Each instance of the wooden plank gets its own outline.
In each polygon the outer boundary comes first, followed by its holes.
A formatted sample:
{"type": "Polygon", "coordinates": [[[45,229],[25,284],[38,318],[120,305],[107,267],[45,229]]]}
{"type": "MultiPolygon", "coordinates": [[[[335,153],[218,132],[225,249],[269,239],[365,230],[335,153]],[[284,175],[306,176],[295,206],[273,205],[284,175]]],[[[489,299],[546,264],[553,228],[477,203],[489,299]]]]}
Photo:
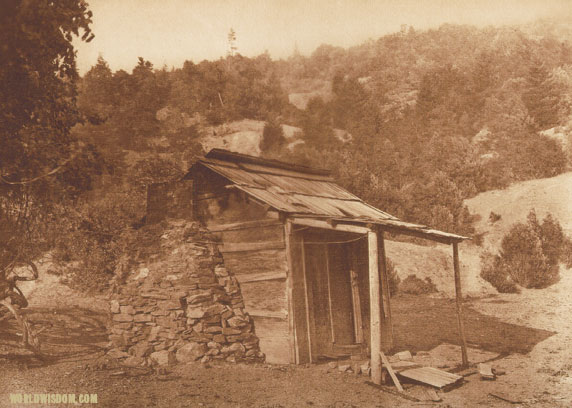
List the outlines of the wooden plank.
{"type": "Polygon", "coordinates": [[[381,276],[380,275],[383,307],[383,318],[381,327],[382,333],[381,332],[382,349],[389,352],[393,347],[393,328],[391,314],[390,296],[389,285],[389,280],[387,270],[387,264],[385,247],[384,242],[384,236],[383,231],[378,231],[378,246],[380,270],[381,276]]]}
{"type": "Polygon", "coordinates": [[[290,360],[288,344],[288,322],[284,319],[276,319],[263,317],[259,317],[253,316],[255,332],[260,341],[260,349],[266,356],[266,362],[274,364],[288,364],[290,360]]]}
{"type": "Polygon", "coordinates": [[[309,363],[308,333],[307,328],[305,299],[305,291],[303,273],[304,263],[302,251],[303,246],[302,239],[302,232],[298,232],[293,228],[291,228],[291,237],[290,241],[292,266],[289,272],[291,276],[292,290],[292,304],[294,316],[294,325],[296,345],[296,363],[300,364],[309,363]]]}
{"type": "Polygon", "coordinates": [[[254,272],[261,273],[273,273],[281,271],[287,274],[288,268],[285,249],[273,249],[271,250],[265,250],[245,252],[228,252],[223,255],[225,267],[234,274],[238,279],[238,275],[250,274],[254,272]]]}
{"type": "Polygon", "coordinates": [[[254,317],[262,317],[278,319],[285,320],[287,319],[288,314],[285,310],[281,311],[274,311],[262,310],[245,308],[246,312],[250,315],[254,317]]]}
{"type": "Polygon", "coordinates": [[[372,382],[378,385],[381,385],[381,365],[380,354],[381,350],[380,325],[381,316],[380,303],[380,285],[378,265],[378,255],[377,234],[373,230],[368,233],[368,249],[369,271],[370,307],[370,334],[371,340],[370,344],[371,356],[371,374],[372,382]]]}
{"type": "Polygon", "coordinates": [[[305,242],[315,242],[315,244],[305,244],[305,259],[307,284],[310,309],[310,324],[312,336],[312,348],[314,361],[319,355],[324,355],[330,352],[332,347],[328,298],[327,269],[328,259],[327,244],[321,242],[326,236],[320,237],[311,232],[305,232],[305,242]]]}
{"type": "Polygon", "coordinates": [[[455,284],[456,304],[458,325],[459,333],[461,341],[462,359],[462,365],[467,368],[469,364],[467,349],[467,345],[464,326],[464,320],[462,304],[462,297],[461,284],[458,247],[458,243],[454,242],[453,245],[453,260],[455,280],[455,284]]]}
{"type": "Polygon", "coordinates": [[[248,274],[236,275],[235,276],[239,283],[245,283],[263,281],[276,280],[287,279],[287,274],[283,271],[276,272],[269,272],[248,274]]]}
{"type": "Polygon", "coordinates": [[[414,368],[401,371],[399,375],[406,378],[417,381],[439,388],[454,384],[463,379],[463,377],[431,367],[422,367],[420,368],[414,368]]]}
{"type": "Polygon", "coordinates": [[[311,321],[311,305],[313,305],[313,300],[311,297],[311,288],[309,288],[306,270],[306,260],[304,242],[303,236],[302,235],[300,240],[301,244],[302,264],[303,279],[304,285],[305,305],[306,319],[308,342],[309,358],[309,362],[312,363],[313,361],[313,351],[312,342],[313,344],[312,333],[313,333],[311,321]]]}
{"type": "Polygon", "coordinates": [[[349,269],[349,255],[351,255],[351,245],[345,244],[331,244],[330,259],[331,283],[333,325],[337,344],[341,345],[346,344],[352,344],[356,342],[354,321],[353,316],[352,291],[349,269]]]}
{"type": "Polygon", "coordinates": [[[238,243],[260,243],[264,242],[269,243],[277,243],[284,242],[283,225],[274,223],[274,225],[261,226],[256,228],[236,229],[227,231],[217,232],[221,235],[223,244],[238,243]]]}
{"type": "Polygon", "coordinates": [[[330,256],[329,245],[326,245],[326,272],[327,280],[328,302],[328,306],[330,322],[331,334],[331,342],[335,344],[335,336],[334,323],[332,307],[331,279],[330,274],[331,276],[330,264],[329,260],[330,256]]]}
{"type": "Polygon", "coordinates": [[[350,246],[350,280],[352,291],[352,296],[354,319],[354,327],[355,333],[356,343],[363,343],[364,339],[363,334],[363,328],[361,306],[361,301],[359,291],[359,284],[357,268],[357,258],[356,249],[354,246],[350,246]]]}
{"type": "Polygon", "coordinates": [[[256,228],[266,226],[278,225],[282,225],[282,223],[274,219],[264,219],[260,220],[257,220],[240,222],[224,224],[214,225],[208,228],[210,232],[217,232],[239,230],[245,229],[256,228]]]}
{"type": "Polygon", "coordinates": [[[265,250],[274,249],[281,249],[285,248],[284,242],[254,242],[250,243],[225,243],[219,246],[219,250],[221,253],[238,252],[244,252],[265,250]]]}
{"type": "Polygon", "coordinates": [[[291,219],[292,223],[299,225],[309,226],[311,227],[331,230],[344,232],[348,232],[360,234],[367,234],[370,230],[365,227],[343,224],[332,225],[325,221],[315,219],[311,218],[303,218],[297,217],[291,219]]]}
{"type": "Polygon", "coordinates": [[[387,369],[397,389],[401,392],[403,392],[403,389],[398,379],[389,362],[389,361],[385,355],[382,351],[380,351],[380,355],[383,363],[387,369]]]}
{"type": "Polygon", "coordinates": [[[286,282],[282,280],[274,280],[272,281],[262,281],[243,283],[240,286],[241,291],[246,310],[247,309],[263,310],[276,312],[280,311],[287,310],[288,306],[287,301],[286,282]]]}
{"type": "Polygon", "coordinates": [[[288,269],[286,285],[288,306],[288,327],[289,353],[290,351],[289,361],[292,365],[298,363],[299,357],[298,358],[296,333],[294,321],[293,287],[293,277],[292,272],[294,267],[293,258],[293,251],[292,244],[293,239],[292,232],[292,225],[288,220],[284,225],[284,239],[286,247],[286,254],[288,269]]]}

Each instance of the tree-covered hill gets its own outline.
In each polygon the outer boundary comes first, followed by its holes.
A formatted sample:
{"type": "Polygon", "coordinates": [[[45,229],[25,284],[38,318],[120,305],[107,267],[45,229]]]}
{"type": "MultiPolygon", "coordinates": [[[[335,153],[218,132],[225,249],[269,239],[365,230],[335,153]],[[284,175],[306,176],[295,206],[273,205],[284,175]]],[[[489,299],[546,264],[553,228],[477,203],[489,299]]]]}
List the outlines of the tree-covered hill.
{"type": "Polygon", "coordinates": [[[157,69],[141,57],[132,71],[111,71],[103,57],[80,81],[78,104],[85,121],[74,129],[75,135],[97,150],[106,171],[93,191],[84,196],[85,212],[113,214],[127,222],[105,226],[94,219],[89,228],[100,228],[111,235],[118,225],[128,225],[143,217],[145,184],[177,178],[202,151],[202,141],[224,136],[220,131],[229,123],[246,119],[266,122],[259,149],[266,156],[332,169],[339,183],[370,203],[407,220],[428,224],[447,231],[472,234],[472,219],[462,201],[484,191],[505,187],[513,182],[557,175],[569,169],[570,155],[561,142],[569,137],[572,100],[572,44],[540,22],[533,27],[485,27],[446,25],[434,30],[417,31],[413,27],[346,49],[322,44],[309,57],[296,54],[285,60],[272,60],[267,53],[251,59],[238,54],[214,61],[186,62],[181,69],[157,69]],[[280,124],[300,128],[297,144],[283,137],[280,124]],[[350,141],[339,141],[333,129],[342,129],[352,135],[350,141]],[[294,106],[287,96],[296,95],[292,100],[304,101],[294,106]],[[108,197],[115,197],[112,206],[108,197]]]}

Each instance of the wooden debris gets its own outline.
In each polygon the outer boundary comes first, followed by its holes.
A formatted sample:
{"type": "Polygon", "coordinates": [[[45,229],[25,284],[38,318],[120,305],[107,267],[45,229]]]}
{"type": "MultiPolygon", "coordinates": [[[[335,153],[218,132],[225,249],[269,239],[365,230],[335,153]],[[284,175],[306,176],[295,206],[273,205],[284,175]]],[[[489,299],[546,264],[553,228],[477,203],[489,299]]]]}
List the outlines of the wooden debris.
{"type": "Polygon", "coordinates": [[[481,379],[490,380],[494,380],[495,378],[495,374],[494,374],[490,365],[482,363],[479,363],[478,366],[479,373],[481,377],[481,379]]]}
{"type": "Polygon", "coordinates": [[[440,389],[447,386],[455,384],[461,381],[464,377],[444,371],[431,367],[422,367],[420,368],[414,368],[401,371],[399,375],[403,377],[430,385],[440,389]]]}
{"type": "Polygon", "coordinates": [[[403,389],[400,382],[399,381],[388,360],[384,353],[380,350],[380,354],[383,364],[387,369],[397,389],[401,392],[403,392],[403,389]]]}
{"type": "Polygon", "coordinates": [[[425,390],[428,396],[431,401],[438,402],[442,401],[442,398],[438,395],[436,391],[432,389],[429,389],[425,390]]]}
{"type": "Polygon", "coordinates": [[[419,399],[407,394],[408,393],[396,391],[391,388],[379,385],[369,381],[366,381],[366,385],[367,384],[376,388],[384,392],[389,393],[393,395],[399,396],[407,400],[415,402],[420,402],[420,400],[419,399]]]}
{"type": "Polygon", "coordinates": [[[500,394],[489,393],[488,395],[492,396],[493,397],[504,401],[513,404],[521,404],[524,402],[511,399],[507,397],[499,395],[500,394]]]}

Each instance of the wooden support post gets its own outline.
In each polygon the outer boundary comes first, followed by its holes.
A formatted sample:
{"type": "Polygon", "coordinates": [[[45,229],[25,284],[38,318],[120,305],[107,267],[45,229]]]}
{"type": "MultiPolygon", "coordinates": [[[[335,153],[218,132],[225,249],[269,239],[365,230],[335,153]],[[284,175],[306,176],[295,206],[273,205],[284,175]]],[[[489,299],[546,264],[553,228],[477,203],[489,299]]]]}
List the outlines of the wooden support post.
{"type": "Polygon", "coordinates": [[[362,344],[364,340],[361,306],[361,300],[359,290],[359,285],[357,259],[356,251],[357,247],[353,244],[351,247],[350,262],[350,279],[352,292],[352,296],[354,320],[354,328],[356,343],[362,344]]]}
{"type": "Polygon", "coordinates": [[[464,321],[462,303],[462,296],[461,283],[459,261],[458,247],[458,243],[455,242],[452,244],[453,248],[453,261],[455,281],[456,302],[457,312],[458,325],[459,333],[461,341],[462,357],[462,365],[466,367],[469,364],[467,350],[467,345],[464,326],[464,321]]]}
{"type": "Polygon", "coordinates": [[[294,264],[292,258],[293,245],[292,229],[292,225],[290,221],[286,221],[284,228],[284,238],[286,245],[286,254],[288,266],[288,271],[286,283],[287,287],[288,311],[289,340],[290,358],[290,363],[295,364],[299,363],[298,341],[297,341],[294,321],[293,288],[293,272],[294,264]]]}
{"type": "Polygon", "coordinates": [[[371,363],[371,377],[374,384],[381,385],[381,360],[380,356],[381,346],[381,341],[380,322],[381,318],[380,297],[380,284],[378,264],[378,249],[377,234],[373,231],[368,231],[368,249],[369,271],[370,307],[370,335],[371,363]]]}
{"type": "Polygon", "coordinates": [[[378,229],[378,243],[379,261],[381,277],[380,278],[382,287],[383,315],[384,319],[383,320],[381,329],[382,331],[382,348],[387,351],[391,350],[393,347],[393,327],[392,322],[390,298],[389,281],[384,240],[384,232],[378,229]]]}
{"type": "Polygon", "coordinates": [[[313,307],[313,301],[311,289],[308,284],[306,269],[306,260],[304,242],[303,236],[300,237],[301,252],[302,264],[303,277],[304,281],[305,307],[307,328],[308,341],[309,355],[309,362],[312,363],[313,362],[312,349],[312,335],[311,314],[312,312],[311,307],[313,307]]]}
{"type": "Polygon", "coordinates": [[[335,336],[334,323],[332,306],[331,283],[331,279],[330,275],[331,275],[329,259],[329,245],[326,244],[325,253],[326,251],[326,269],[328,292],[328,304],[331,333],[331,341],[333,345],[335,342],[335,336]]]}

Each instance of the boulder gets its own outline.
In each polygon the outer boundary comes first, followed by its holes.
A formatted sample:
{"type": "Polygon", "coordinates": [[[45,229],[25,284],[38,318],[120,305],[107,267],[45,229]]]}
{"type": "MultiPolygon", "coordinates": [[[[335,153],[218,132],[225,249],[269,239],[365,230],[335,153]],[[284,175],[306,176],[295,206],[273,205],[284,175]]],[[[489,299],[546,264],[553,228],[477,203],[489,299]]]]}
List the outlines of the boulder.
{"type": "Polygon", "coordinates": [[[185,363],[193,362],[199,359],[205,355],[208,351],[208,347],[203,343],[188,343],[183,346],[177,350],[176,354],[176,358],[178,362],[185,363]]]}
{"type": "Polygon", "coordinates": [[[175,355],[167,350],[160,350],[162,351],[158,351],[151,353],[150,358],[154,364],[161,366],[172,365],[176,363],[176,360],[175,355]]]}

